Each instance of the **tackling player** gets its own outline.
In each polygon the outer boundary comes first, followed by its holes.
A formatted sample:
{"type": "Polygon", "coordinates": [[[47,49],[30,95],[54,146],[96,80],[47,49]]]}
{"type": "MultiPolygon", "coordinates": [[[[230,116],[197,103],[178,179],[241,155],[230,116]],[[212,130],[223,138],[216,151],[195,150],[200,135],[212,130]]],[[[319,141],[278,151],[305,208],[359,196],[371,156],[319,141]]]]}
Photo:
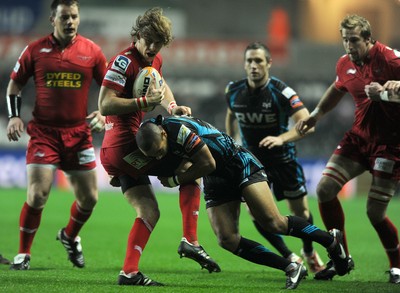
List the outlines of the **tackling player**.
{"type": "Polygon", "coordinates": [[[303,278],[307,275],[307,270],[304,265],[289,260],[270,251],[259,243],[241,236],[239,232],[240,205],[242,199],[246,202],[252,214],[265,231],[292,236],[317,242],[326,247],[329,254],[338,269],[339,274],[346,274],[348,258],[345,254],[341,243],[342,233],[335,229],[328,233],[319,229],[302,218],[295,216],[282,216],[278,210],[267,182],[267,176],[262,165],[253,154],[243,147],[239,146],[231,137],[202,120],[184,116],[163,118],[162,115],[142,123],[136,136],[138,147],[148,157],[160,160],[169,154],[173,154],[190,162],[191,166],[183,173],[167,177],[161,176],[157,177],[165,187],[173,187],[203,177],[205,199],[207,211],[211,225],[218,239],[218,243],[225,249],[248,261],[282,270],[287,274],[286,289],[295,289],[303,278]]]}
{"type": "MultiPolygon", "coordinates": [[[[161,49],[172,41],[171,21],[162,12],[161,8],[156,7],[146,11],[143,16],[139,16],[131,32],[134,41],[131,46],[121,52],[111,59],[99,94],[99,108],[102,114],[106,116],[106,129],[101,151],[101,162],[107,172],[112,178],[111,183],[120,186],[123,193],[135,210],[137,216],[129,234],[125,262],[118,278],[118,285],[129,285],[156,286],[162,285],[139,272],[139,259],[160,216],[156,198],[147,174],[158,174],[163,171],[173,173],[179,164],[176,158],[161,163],[144,157],[136,145],[135,136],[145,113],[140,110],[159,105],[163,106],[170,114],[191,114],[191,109],[185,106],[178,106],[168,85],[164,82],[161,88],[156,88],[155,84],[151,83],[145,96],[134,98],[132,92],[135,79],[140,69],[150,65],[162,74],[162,58],[159,53],[161,49]]],[[[197,237],[197,224],[200,199],[200,188],[198,183],[194,180],[180,186],[180,205],[183,221],[183,238],[178,249],[179,254],[193,259],[210,272],[219,272],[220,268],[209,256],[199,244],[197,237]]]]}
{"type": "Polygon", "coordinates": [[[85,266],[80,238],[78,234],[82,227],[91,215],[98,198],[96,167],[91,131],[101,131],[104,126],[104,117],[97,111],[87,114],[89,88],[93,79],[100,85],[105,74],[106,60],[99,46],[77,34],[80,21],[79,2],[75,0],[54,0],[51,5],[50,23],[54,28],[53,33],[30,44],[25,48],[18,60],[11,75],[7,90],[7,101],[9,120],[7,128],[7,136],[10,141],[18,141],[24,130],[24,123],[20,114],[22,101],[21,92],[30,77],[34,78],[36,93],[35,105],[33,111],[33,120],[27,125],[27,132],[30,136],[26,157],[28,183],[27,190],[27,199],[22,208],[20,216],[20,238],[18,254],[14,258],[11,270],[26,270],[30,268],[31,247],[41,219],[42,212],[48,199],[57,167],[67,173],[76,198],[71,207],[70,219],[66,227],[59,231],[57,237],[65,248],[70,261],[80,269],[85,266]],[[86,124],[86,119],[92,119],[90,125],[86,124]]]}

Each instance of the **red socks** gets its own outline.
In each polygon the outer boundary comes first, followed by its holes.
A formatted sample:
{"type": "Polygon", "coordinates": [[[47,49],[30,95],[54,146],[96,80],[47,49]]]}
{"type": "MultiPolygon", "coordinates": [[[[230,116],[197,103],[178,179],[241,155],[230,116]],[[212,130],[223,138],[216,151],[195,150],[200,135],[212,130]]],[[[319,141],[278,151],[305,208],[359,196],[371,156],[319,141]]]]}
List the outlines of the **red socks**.
{"type": "Polygon", "coordinates": [[[18,253],[23,253],[30,254],[30,251],[34,237],[39,226],[40,225],[41,217],[43,209],[36,209],[31,207],[25,202],[22,208],[20,216],[20,236],[19,249],[18,253]]]}
{"type": "Polygon", "coordinates": [[[141,255],[148,241],[152,231],[153,227],[142,218],[136,218],[128,238],[128,242],[125,260],[124,262],[123,271],[127,274],[131,273],[134,274],[138,272],[139,270],[138,266],[141,255]]]}
{"type": "Polygon", "coordinates": [[[195,183],[191,183],[189,184],[181,185],[179,189],[180,193],[179,198],[180,207],[182,215],[183,235],[190,243],[197,242],[197,226],[199,210],[200,202],[200,187],[195,183]]]}
{"type": "Polygon", "coordinates": [[[387,216],[382,222],[375,225],[373,225],[384,247],[390,263],[390,268],[400,268],[400,254],[399,245],[398,232],[396,228],[393,224],[387,216]]]}
{"type": "Polygon", "coordinates": [[[65,232],[66,236],[72,239],[75,239],[82,227],[84,225],[91,215],[93,210],[85,210],[80,207],[77,203],[78,202],[74,201],[71,207],[70,213],[70,217],[69,222],[65,229],[65,232]]]}
{"type": "Polygon", "coordinates": [[[341,230],[343,233],[345,248],[347,254],[349,254],[346,237],[345,229],[344,224],[345,222],[345,218],[343,210],[339,200],[336,196],[333,200],[325,202],[319,202],[319,208],[321,217],[327,230],[330,230],[334,228],[341,230]]]}

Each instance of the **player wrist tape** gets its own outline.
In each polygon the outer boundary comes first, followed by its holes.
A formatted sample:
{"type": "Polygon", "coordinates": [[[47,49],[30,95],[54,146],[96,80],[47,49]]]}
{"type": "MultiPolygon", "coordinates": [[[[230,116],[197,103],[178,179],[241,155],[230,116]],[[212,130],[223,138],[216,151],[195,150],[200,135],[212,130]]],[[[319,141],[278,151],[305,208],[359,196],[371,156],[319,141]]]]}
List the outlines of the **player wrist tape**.
{"type": "Polygon", "coordinates": [[[172,114],[172,109],[176,107],[177,105],[175,101],[171,101],[169,104],[167,109],[169,114],[172,114]]]}
{"type": "Polygon", "coordinates": [[[7,95],[6,100],[7,100],[8,118],[16,117],[20,117],[21,103],[21,98],[20,96],[11,94],[12,95],[7,95]]]}
{"type": "Polygon", "coordinates": [[[180,183],[177,176],[176,175],[168,178],[168,183],[170,186],[171,187],[175,187],[179,185],[180,183]]]}
{"type": "Polygon", "coordinates": [[[145,108],[149,107],[148,106],[147,100],[146,96],[141,97],[137,98],[135,100],[137,106],[139,110],[145,108]]]}
{"type": "Polygon", "coordinates": [[[383,101],[389,101],[389,96],[387,91],[382,91],[384,92],[380,92],[380,99],[383,101]]]}

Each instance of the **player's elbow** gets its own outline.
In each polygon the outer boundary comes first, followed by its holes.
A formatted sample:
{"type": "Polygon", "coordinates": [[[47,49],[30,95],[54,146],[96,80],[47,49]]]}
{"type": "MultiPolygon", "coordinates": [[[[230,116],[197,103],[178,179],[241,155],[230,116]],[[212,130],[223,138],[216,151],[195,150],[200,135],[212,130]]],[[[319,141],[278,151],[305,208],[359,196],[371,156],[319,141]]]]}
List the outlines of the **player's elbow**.
{"type": "Polygon", "coordinates": [[[208,175],[209,174],[215,171],[216,169],[216,164],[215,160],[209,160],[205,162],[204,161],[203,170],[204,174],[208,175]]]}
{"type": "Polygon", "coordinates": [[[104,116],[111,115],[110,107],[110,103],[106,103],[108,102],[104,99],[100,99],[98,105],[99,110],[101,114],[102,115],[104,116]]]}

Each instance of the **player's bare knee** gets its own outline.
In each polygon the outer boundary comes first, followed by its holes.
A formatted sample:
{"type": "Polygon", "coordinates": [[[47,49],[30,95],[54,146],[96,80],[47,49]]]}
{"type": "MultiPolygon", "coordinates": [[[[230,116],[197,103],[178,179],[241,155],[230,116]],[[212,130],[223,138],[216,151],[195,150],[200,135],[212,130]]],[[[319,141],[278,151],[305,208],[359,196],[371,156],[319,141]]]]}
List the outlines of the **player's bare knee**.
{"type": "Polygon", "coordinates": [[[78,200],[78,205],[84,209],[85,209],[89,210],[94,208],[97,203],[98,199],[97,194],[92,194],[94,195],[86,196],[78,200]]]}
{"type": "Polygon", "coordinates": [[[277,216],[268,220],[260,222],[259,220],[259,223],[263,229],[267,231],[267,232],[281,234],[286,234],[287,232],[287,222],[286,217],[281,216],[283,215],[278,215],[280,216],[277,216]]]}
{"type": "Polygon", "coordinates": [[[28,193],[28,199],[27,201],[30,206],[34,208],[43,208],[47,201],[49,196],[49,192],[46,192],[42,190],[30,190],[28,193]]]}
{"type": "Polygon", "coordinates": [[[223,248],[231,252],[234,252],[237,248],[239,244],[239,238],[234,236],[235,235],[224,235],[220,234],[218,235],[217,236],[218,240],[218,244],[223,248]]]}
{"type": "Polygon", "coordinates": [[[320,202],[324,202],[329,201],[335,198],[342,187],[336,182],[326,177],[322,177],[322,178],[318,184],[316,190],[317,195],[320,202]]]}

